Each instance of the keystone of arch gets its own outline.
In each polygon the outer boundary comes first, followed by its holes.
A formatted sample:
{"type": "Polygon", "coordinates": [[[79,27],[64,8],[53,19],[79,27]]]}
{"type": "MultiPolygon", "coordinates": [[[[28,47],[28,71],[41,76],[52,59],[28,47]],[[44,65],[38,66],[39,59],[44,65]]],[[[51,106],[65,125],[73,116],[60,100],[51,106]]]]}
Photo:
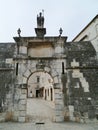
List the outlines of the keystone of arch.
{"type": "Polygon", "coordinates": [[[45,67],[44,70],[44,71],[49,73],[50,72],[50,68],[49,67],[45,67]]]}

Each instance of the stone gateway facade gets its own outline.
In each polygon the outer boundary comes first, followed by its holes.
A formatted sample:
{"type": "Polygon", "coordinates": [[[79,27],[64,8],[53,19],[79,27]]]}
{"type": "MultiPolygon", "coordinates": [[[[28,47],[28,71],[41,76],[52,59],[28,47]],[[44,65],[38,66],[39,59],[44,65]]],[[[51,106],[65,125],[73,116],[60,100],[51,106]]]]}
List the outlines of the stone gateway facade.
{"type": "Polygon", "coordinates": [[[37,17],[37,29],[35,27],[36,37],[22,37],[20,34],[21,30],[19,28],[18,32],[19,36],[18,37],[14,37],[15,43],[0,43],[0,121],[7,121],[12,120],[10,121],[27,122],[27,113],[26,115],[27,107],[27,98],[42,98],[43,100],[50,101],[54,103],[54,109],[53,122],[60,122],[69,120],[81,122],[82,120],[91,119],[98,119],[98,101],[97,103],[98,97],[98,79],[97,81],[98,74],[98,70],[96,57],[96,53],[94,48],[90,42],[67,42],[67,37],[61,36],[61,31],[59,36],[52,37],[45,37],[46,32],[46,28],[44,28],[44,17],[41,12],[37,17]]]}

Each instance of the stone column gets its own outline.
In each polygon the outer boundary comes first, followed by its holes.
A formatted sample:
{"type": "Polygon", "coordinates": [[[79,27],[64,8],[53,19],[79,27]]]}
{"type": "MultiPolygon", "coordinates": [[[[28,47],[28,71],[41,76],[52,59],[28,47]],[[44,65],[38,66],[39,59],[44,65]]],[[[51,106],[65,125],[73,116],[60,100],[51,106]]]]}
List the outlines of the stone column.
{"type": "Polygon", "coordinates": [[[63,94],[61,88],[58,86],[62,85],[58,83],[59,84],[55,84],[54,93],[55,109],[55,122],[60,122],[64,121],[64,117],[63,113],[64,107],[63,98],[63,94]]]}
{"type": "Polygon", "coordinates": [[[75,118],[73,112],[74,114],[74,106],[73,105],[69,105],[69,117],[70,121],[75,121],[75,118]]]}
{"type": "Polygon", "coordinates": [[[7,110],[5,116],[5,121],[12,121],[13,119],[13,108],[12,95],[11,90],[6,96],[6,106],[7,110]]]}
{"type": "Polygon", "coordinates": [[[21,88],[21,94],[19,104],[19,113],[18,122],[26,122],[26,111],[27,97],[27,90],[23,88],[22,90],[21,88]]]}

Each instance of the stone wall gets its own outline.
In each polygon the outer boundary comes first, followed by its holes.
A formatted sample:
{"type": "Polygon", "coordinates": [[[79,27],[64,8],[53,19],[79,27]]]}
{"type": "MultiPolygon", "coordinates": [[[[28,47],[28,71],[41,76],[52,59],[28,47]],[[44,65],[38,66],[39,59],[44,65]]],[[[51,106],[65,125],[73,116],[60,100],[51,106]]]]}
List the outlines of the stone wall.
{"type": "Polygon", "coordinates": [[[14,84],[15,80],[14,73],[14,66],[12,62],[13,61],[13,57],[15,50],[15,44],[11,43],[0,43],[0,121],[5,120],[10,120],[11,116],[11,113],[9,113],[10,110],[10,112],[12,111],[12,107],[14,102],[13,96],[14,98],[14,84]]]}
{"type": "Polygon", "coordinates": [[[76,43],[66,43],[65,49],[67,54],[67,63],[66,67],[67,71],[67,103],[69,110],[70,121],[71,120],[76,120],[80,121],[87,118],[92,119],[96,117],[96,103],[98,98],[97,93],[98,85],[97,87],[98,81],[96,77],[98,77],[98,71],[96,58],[96,54],[94,49],[90,42],[78,42],[76,43]]]}
{"type": "Polygon", "coordinates": [[[67,120],[79,121],[86,119],[94,119],[98,114],[98,107],[97,109],[98,103],[98,81],[96,77],[98,77],[98,63],[96,59],[96,54],[94,49],[90,42],[80,42],[74,43],[70,42],[72,43],[65,43],[65,47],[63,49],[63,54],[59,55],[54,55],[54,57],[43,57],[39,58],[29,57],[18,57],[16,54],[16,47],[14,43],[10,43],[6,44],[2,43],[0,45],[0,120],[7,120],[5,121],[12,120],[22,122],[26,122],[26,109],[27,89],[27,80],[29,76],[36,72],[41,71],[49,73],[52,77],[54,82],[54,89],[55,111],[55,116],[54,121],[63,121],[64,117],[64,114],[67,120]],[[16,67],[15,69],[17,62],[18,64],[18,75],[16,75],[16,67]],[[64,106],[65,104],[65,111],[63,111],[64,106]],[[63,103],[64,100],[64,105],[63,103]]]}

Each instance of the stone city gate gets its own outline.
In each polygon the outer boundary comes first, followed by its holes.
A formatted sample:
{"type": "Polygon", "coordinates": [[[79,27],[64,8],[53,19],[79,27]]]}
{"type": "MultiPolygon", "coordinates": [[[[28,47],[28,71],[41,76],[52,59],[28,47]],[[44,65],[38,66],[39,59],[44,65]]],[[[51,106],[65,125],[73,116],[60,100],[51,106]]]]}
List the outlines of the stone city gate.
{"type": "MultiPolygon", "coordinates": [[[[11,68],[11,75],[9,82],[10,84],[5,85],[8,86],[8,91],[4,91],[6,92],[4,108],[6,109],[4,115],[3,114],[4,120],[12,120],[22,122],[26,122],[27,120],[27,114],[26,116],[27,107],[26,109],[27,103],[27,96],[28,80],[31,75],[37,72],[45,72],[51,76],[53,80],[54,97],[55,111],[53,119],[53,121],[58,122],[60,122],[64,120],[64,116],[63,112],[64,106],[63,99],[63,95],[62,90],[63,92],[62,74],[66,73],[66,70],[64,66],[66,66],[66,56],[64,47],[67,39],[67,37],[61,37],[62,31],[60,28],[60,34],[59,36],[51,37],[45,37],[46,32],[46,28],[44,28],[44,18],[41,13],[40,14],[37,18],[37,28],[35,28],[36,36],[32,37],[23,37],[20,35],[21,31],[19,28],[18,33],[19,37],[14,37],[15,42],[13,46],[14,46],[14,50],[13,55],[10,56],[10,58],[6,59],[6,64],[8,64],[11,68]]],[[[10,70],[9,68],[6,70],[10,70]]],[[[6,73],[9,75],[10,73],[6,73]]]]}
{"type": "Polygon", "coordinates": [[[35,28],[36,36],[32,37],[26,37],[20,36],[22,30],[18,29],[18,37],[14,37],[15,43],[1,44],[0,45],[1,50],[0,55],[0,91],[0,121],[8,121],[12,120],[22,122],[27,122],[27,113],[26,115],[27,107],[27,97],[28,81],[30,77],[34,74],[39,72],[43,72],[48,74],[52,77],[53,83],[53,87],[55,110],[53,121],[58,122],[65,120],[80,121],[84,118],[94,118],[98,115],[97,102],[98,97],[97,96],[97,82],[96,78],[98,74],[97,71],[98,69],[97,60],[95,59],[96,53],[91,43],[89,42],[66,42],[67,38],[66,36],[61,36],[62,32],[62,29],[59,30],[60,34],[59,36],[45,36],[46,32],[46,28],[44,28],[44,17],[41,12],[37,17],[37,28],[35,28]],[[64,114],[63,112],[64,109],[64,114]]]}
{"type": "Polygon", "coordinates": [[[15,58],[14,56],[14,62],[16,66],[16,79],[17,79],[15,87],[15,92],[14,111],[14,118],[20,122],[25,122],[26,120],[26,114],[27,94],[27,90],[28,86],[27,82],[29,78],[33,73],[41,71],[45,72],[49,74],[50,74],[53,79],[54,96],[55,110],[55,115],[53,120],[56,122],[60,122],[64,120],[63,110],[64,106],[63,102],[62,83],[61,79],[62,75],[63,72],[64,74],[64,66],[66,63],[66,57],[64,53],[64,45],[67,38],[68,37],[62,37],[61,34],[62,29],[61,31],[60,29],[60,36],[54,37],[44,37],[44,36],[46,32],[46,28],[44,28],[44,18],[40,12],[40,14],[37,18],[37,28],[35,28],[35,31],[37,36],[35,37],[24,37],[20,36],[21,29],[18,30],[19,37],[14,37],[14,39],[16,42],[16,47],[17,53],[15,58]]]}

